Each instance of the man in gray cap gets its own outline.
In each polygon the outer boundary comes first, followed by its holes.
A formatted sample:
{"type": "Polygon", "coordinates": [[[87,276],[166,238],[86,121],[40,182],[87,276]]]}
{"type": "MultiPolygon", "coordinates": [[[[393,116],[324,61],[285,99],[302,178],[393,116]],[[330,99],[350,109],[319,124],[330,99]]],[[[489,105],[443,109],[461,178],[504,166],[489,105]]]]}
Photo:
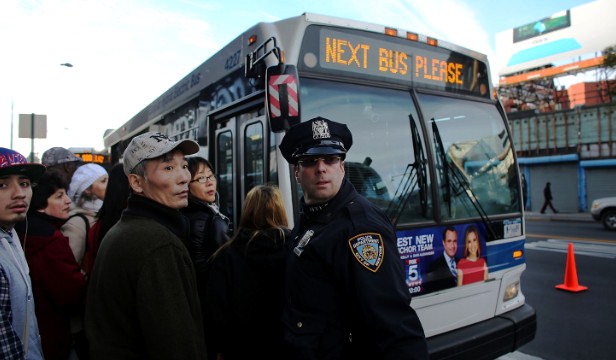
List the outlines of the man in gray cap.
{"type": "Polygon", "coordinates": [[[286,302],[283,318],[289,359],[428,359],[427,346],[422,326],[417,315],[410,305],[411,297],[404,280],[404,271],[397,249],[395,229],[383,212],[358,193],[345,177],[344,160],[352,144],[352,135],[346,125],[318,117],[292,127],[280,143],[281,153],[294,168],[294,175],[303,191],[300,207],[299,221],[290,237],[290,247],[287,259],[286,302]]]}
{"type": "Polygon", "coordinates": [[[81,158],[78,157],[70,151],[62,147],[52,147],[43,153],[41,163],[46,166],[48,172],[54,172],[60,175],[67,184],[70,184],[72,176],[78,167],[84,164],[81,158]]]}
{"type": "Polygon", "coordinates": [[[0,359],[42,359],[42,347],[35,310],[29,268],[17,234],[14,229],[16,223],[25,219],[32,197],[32,187],[34,182],[38,180],[45,171],[45,167],[40,164],[28,163],[25,157],[16,151],[0,147],[0,359]]]}
{"type": "Polygon", "coordinates": [[[124,152],[123,164],[131,190],[127,206],[117,224],[111,228],[101,242],[90,280],[86,306],[85,325],[92,359],[158,358],[163,359],[206,359],[202,318],[194,269],[188,252],[182,241],[188,237],[189,229],[188,222],[178,210],[188,205],[188,185],[191,177],[185,156],[198,152],[200,146],[192,140],[173,141],[163,134],[150,132],[134,137],[124,152]]]}

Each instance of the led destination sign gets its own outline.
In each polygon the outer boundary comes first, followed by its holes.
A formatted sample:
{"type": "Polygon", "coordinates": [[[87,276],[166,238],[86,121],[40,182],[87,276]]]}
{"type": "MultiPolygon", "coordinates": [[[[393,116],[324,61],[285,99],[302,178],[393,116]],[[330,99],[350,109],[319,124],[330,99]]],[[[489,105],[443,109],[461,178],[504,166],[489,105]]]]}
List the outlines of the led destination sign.
{"type": "Polygon", "coordinates": [[[427,49],[428,45],[413,43],[403,44],[393,41],[368,37],[362,37],[347,33],[325,29],[321,29],[319,39],[319,65],[324,69],[339,70],[359,74],[383,77],[446,89],[459,89],[478,93],[486,97],[487,90],[485,65],[472,58],[445,49],[427,49]]]}

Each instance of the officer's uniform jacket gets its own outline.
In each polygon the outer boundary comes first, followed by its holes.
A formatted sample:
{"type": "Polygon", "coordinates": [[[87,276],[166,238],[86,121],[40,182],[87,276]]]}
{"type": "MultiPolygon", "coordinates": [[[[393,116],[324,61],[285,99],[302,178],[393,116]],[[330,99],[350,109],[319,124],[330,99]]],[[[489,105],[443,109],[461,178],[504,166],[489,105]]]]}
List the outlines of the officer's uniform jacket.
{"type": "Polygon", "coordinates": [[[287,264],[287,304],[283,318],[286,330],[285,339],[290,350],[289,359],[420,359],[427,358],[426,342],[420,322],[415,312],[410,306],[411,297],[404,281],[402,264],[397,251],[394,228],[383,212],[357,193],[352,184],[345,179],[338,194],[326,204],[310,207],[302,202],[303,207],[298,224],[291,235],[287,264]]]}

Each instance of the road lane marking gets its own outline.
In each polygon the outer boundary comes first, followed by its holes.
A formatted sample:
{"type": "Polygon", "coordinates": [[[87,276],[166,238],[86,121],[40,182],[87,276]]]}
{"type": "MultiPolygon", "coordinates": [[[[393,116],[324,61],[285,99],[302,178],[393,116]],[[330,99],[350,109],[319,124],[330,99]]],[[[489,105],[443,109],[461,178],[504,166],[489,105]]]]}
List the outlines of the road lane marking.
{"type": "Polygon", "coordinates": [[[588,242],[596,242],[612,244],[616,244],[614,240],[597,239],[591,238],[579,237],[561,236],[553,235],[531,234],[527,233],[526,236],[528,238],[536,238],[553,239],[555,238],[563,240],[579,241],[588,242]]]}
{"type": "MultiPolygon", "coordinates": [[[[574,247],[575,255],[582,255],[612,259],[616,259],[616,244],[612,243],[593,242],[587,241],[578,241],[574,243],[574,247]]],[[[534,242],[527,242],[525,245],[525,249],[566,253],[568,252],[568,245],[571,241],[559,238],[558,239],[552,238],[547,238],[546,240],[534,242]]]]}

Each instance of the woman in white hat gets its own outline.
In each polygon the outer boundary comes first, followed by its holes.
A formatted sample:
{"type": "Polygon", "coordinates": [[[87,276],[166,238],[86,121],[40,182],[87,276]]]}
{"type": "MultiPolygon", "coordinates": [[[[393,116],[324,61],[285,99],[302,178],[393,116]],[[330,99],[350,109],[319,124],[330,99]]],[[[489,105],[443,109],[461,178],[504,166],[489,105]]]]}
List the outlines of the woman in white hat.
{"type": "Polygon", "coordinates": [[[93,163],[89,163],[79,167],[72,176],[68,192],[68,195],[75,206],[71,211],[69,220],[63,225],[62,230],[63,234],[69,238],[69,244],[78,263],[81,264],[86,248],[86,240],[89,229],[94,223],[96,218],[96,214],[102,205],[106,190],[108,178],[108,173],[102,166],[93,163]]]}

